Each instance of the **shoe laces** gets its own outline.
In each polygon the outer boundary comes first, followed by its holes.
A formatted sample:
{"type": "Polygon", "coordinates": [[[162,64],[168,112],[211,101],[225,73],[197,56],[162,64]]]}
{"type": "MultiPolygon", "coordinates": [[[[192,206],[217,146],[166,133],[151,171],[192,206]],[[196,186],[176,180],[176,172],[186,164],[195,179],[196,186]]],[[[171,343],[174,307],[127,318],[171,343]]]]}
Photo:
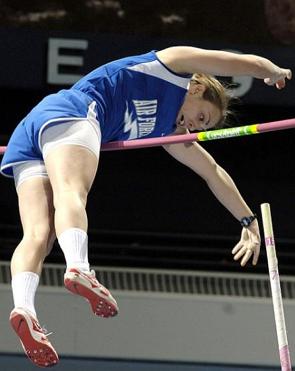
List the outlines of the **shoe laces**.
{"type": "Polygon", "coordinates": [[[46,337],[47,337],[53,334],[53,332],[49,332],[46,327],[46,325],[42,325],[41,327],[42,331],[46,337]]]}
{"type": "Polygon", "coordinates": [[[91,269],[90,274],[93,278],[96,278],[96,274],[94,270],[92,270],[91,269]]]}

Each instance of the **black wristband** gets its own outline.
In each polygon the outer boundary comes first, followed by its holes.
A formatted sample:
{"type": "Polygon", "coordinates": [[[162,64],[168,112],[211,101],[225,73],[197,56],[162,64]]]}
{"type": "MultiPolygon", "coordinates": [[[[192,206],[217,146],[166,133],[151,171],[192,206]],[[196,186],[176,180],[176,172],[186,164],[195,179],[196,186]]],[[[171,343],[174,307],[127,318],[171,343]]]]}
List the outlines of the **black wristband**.
{"type": "Polygon", "coordinates": [[[240,221],[241,226],[246,228],[249,227],[254,220],[257,219],[257,215],[255,214],[252,215],[247,217],[243,217],[240,221]]]}

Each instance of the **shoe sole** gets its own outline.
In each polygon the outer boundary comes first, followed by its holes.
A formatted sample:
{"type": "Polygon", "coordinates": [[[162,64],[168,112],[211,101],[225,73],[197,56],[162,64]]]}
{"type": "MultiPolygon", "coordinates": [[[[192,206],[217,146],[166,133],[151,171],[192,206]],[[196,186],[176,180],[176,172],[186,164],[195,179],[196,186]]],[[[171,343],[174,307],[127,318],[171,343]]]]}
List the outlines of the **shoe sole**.
{"type": "Polygon", "coordinates": [[[118,308],[116,304],[112,302],[109,298],[104,296],[103,294],[99,295],[76,280],[69,278],[65,278],[64,282],[65,286],[71,293],[80,295],[86,299],[89,303],[91,307],[94,314],[101,317],[106,318],[113,317],[118,314],[118,308]]]}
{"type": "Polygon", "coordinates": [[[59,360],[58,356],[54,350],[48,345],[38,341],[32,336],[27,320],[25,316],[19,313],[13,313],[10,318],[10,323],[12,327],[20,339],[23,348],[26,354],[31,361],[36,365],[40,367],[51,367],[56,365],[59,360]]]}

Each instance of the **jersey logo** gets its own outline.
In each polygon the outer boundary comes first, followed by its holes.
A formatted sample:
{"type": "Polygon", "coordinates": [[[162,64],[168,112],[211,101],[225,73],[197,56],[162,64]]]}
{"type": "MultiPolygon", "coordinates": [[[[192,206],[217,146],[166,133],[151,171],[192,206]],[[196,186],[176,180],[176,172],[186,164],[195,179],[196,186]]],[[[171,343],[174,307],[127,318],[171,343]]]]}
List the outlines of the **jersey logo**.
{"type": "Polygon", "coordinates": [[[126,108],[124,116],[124,133],[129,133],[128,140],[143,137],[149,135],[154,130],[156,122],[157,104],[157,99],[153,100],[132,100],[132,109],[129,108],[128,102],[126,102],[126,108]]]}

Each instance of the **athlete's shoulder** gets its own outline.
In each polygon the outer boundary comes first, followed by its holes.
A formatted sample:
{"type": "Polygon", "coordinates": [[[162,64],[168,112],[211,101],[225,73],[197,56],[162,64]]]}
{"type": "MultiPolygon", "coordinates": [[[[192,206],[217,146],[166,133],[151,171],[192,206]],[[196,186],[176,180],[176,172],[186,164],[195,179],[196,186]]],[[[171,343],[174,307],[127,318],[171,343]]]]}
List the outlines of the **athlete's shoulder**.
{"type": "Polygon", "coordinates": [[[158,57],[158,51],[152,51],[143,55],[142,55],[137,58],[131,57],[131,64],[126,67],[128,70],[141,73],[147,77],[151,77],[159,79],[186,89],[191,78],[191,74],[180,74],[171,69],[167,63],[158,57]]]}
{"type": "Polygon", "coordinates": [[[132,66],[144,63],[152,62],[158,60],[157,56],[155,51],[149,51],[149,52],[142,54],[130,56],[115,60],[106,64],[105,66],[107,69],[110,68],[116,68],[114,69],[132,67],[132,66]]]}

